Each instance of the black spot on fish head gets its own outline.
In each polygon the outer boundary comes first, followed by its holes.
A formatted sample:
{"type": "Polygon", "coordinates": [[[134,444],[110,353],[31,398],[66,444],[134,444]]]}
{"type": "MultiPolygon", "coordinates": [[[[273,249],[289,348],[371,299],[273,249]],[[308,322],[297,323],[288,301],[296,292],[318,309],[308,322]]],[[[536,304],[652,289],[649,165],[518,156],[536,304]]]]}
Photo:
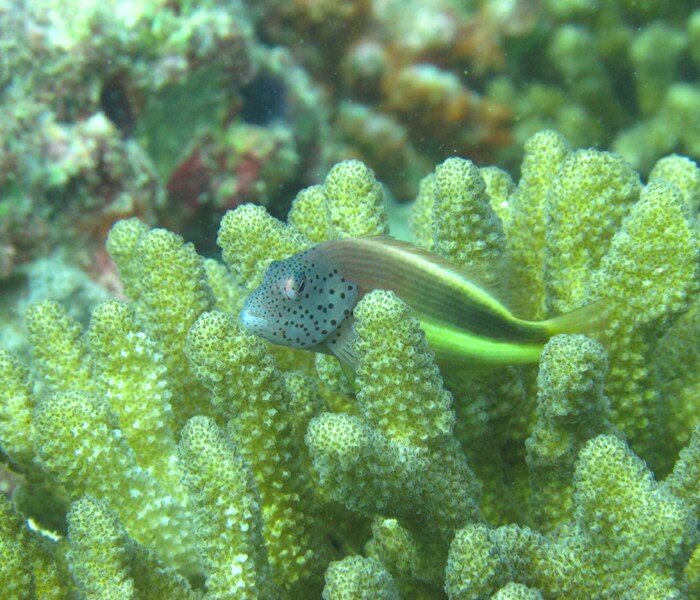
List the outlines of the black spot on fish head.
{"type": "Polygon", "coordinates": [[[315,269],[309,279],[310,285],[308,297],[304,297],[312,317],[312,326],[315,334],[321,342],[327,341],[352,311],[357,301],[358,286],[352,282],[344,281],[337,268],[322,264],[317,260],[315,269]],[[344,297],[339,296],[342,288],[345,292],[344,297]]]}
{"type": "Polygon", "coordinates": [[[342,278],[337,268],[328,265],[314,256],[313,249],[293,256],[285,260],[271,262],[261,284],[246,300],[240,319],[248,329],[273,343],[304,349],[309,349],[328,340],[354,308],[359,286],[342,278]]]}
{"type": "Polygon", "coordinates": [[[289,300],[285,287],[291,277],[299,271],[294,266],[298,263],[295,256],[285,260],[276,260],[271,262],[260,284],[247,298],[240,316],[241,323],[251,332],[273,343],[277,344],[294,346],[294,340],[290,335],[289,327],[285,323],[291,321],[289,314],[290,308],[289,303],[284,300],[289,300]]]}

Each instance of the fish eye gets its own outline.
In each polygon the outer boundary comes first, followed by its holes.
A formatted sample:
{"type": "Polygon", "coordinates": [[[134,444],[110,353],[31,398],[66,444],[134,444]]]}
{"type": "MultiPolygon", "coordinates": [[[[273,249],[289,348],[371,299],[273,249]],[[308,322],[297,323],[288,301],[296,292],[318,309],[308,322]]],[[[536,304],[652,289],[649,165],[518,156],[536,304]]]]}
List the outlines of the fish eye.
{"type": "Polygon", "coordinates": [[[298,274],[288,277],[285,282],[284,290],[287,297],[292,300],[299,300],[306,286],[306,279],[303,274],[299,275],[298,274]]]}

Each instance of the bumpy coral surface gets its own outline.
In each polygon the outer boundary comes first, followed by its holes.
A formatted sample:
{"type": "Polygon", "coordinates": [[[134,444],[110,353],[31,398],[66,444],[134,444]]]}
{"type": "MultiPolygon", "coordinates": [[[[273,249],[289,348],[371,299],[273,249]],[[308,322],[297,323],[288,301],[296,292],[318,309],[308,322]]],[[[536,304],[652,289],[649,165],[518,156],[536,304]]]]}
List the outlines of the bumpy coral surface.
{"type": "Polygon", "coordinates": [[[558,335],[546,343],[538,365],[465,373],[439,372],[419,322],[401,297],[380,289],[367,294],[354,309],[356,369],[352,386],[332,358],[270,345],[246,332],[236,319],[244,298],[258,285],[268,265],[325,239],[389,232],[382,188],[368,167],[356,159],[335,165],[322,183],[299,192],[285,224],[259,206],[244,205],[224,215],[217,235],[224,263],[202,257],[178,235],[129,218],[115,224],[106,247],[118,267],[126,299],[104,301],[93,311],[86,329],[55,301],[36,302],[26,316],[32,352],[28,362],[0,350],[0,448],[18,483],[10,501],[0,496],[0,579],[12,598],[362,598],[693,598],[700,588],[700,401],[697,362],[700,337],[698,287],[700,168],[687,158],[671,154],[657,163],[646,181],[618,155],[593,149],[575,150],[562,135],[545,130],[528,139],[520,180],[495,167],[481,168],[462,158],[449,158],[422,181],[411,219],[415,239],[423,246],[484,276],[522,316],[541,320],[590,303],[601,312],[589,335],[558,335]]]}

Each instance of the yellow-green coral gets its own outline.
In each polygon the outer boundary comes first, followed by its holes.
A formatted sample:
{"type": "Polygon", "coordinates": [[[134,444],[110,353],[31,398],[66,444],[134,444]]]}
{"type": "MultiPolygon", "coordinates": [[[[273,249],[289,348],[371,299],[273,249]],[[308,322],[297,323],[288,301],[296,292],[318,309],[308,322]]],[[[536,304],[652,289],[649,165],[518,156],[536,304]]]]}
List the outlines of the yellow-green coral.
{"type": "Polygon", "coordinates": [[[235,318],[242,301],[273,259],[283,258],[331,236],[383,233],[387,221],[380,188],[369,169],[356,161],[337,165],[323,184],[299,193],[287,225],[249,204],[225,215],[218,234],[226,265],[201,257],[179,237],[128,219],[113,228],[107,245],[121,272],[128,301],[107,301],[95,309],[86,333],[55,302],[33,305],[27,318],[33,349],[29,368],[0,351],[0,444],[9,464],[22,474],[12,502],[0,506],[0,549],[10,566],[7,589],[62,589],[60,597],[96,597],[193,598],[202,596],[271,598],[326,597],[484,598],[692,597],[696,593],[700,512],[697,289],[699,169],[677,155],[661,160],[643,188],[636,173],[614,155],[591,150],[572,151],[562,135],[542,131],[528,143],[522,177],[516,186],[503,171],[451,158],[425,178],[413,217],[419,241],[461,263],[498,262],[499,276],[513,275],[529,317],[545,318],[594,298],[603,298],[607,317],[599,342],[583,336],[556,336],[546,345],[539,367],[512,367],[451,380],[456,390],[445,386],[417,320],[402,299],[384,290],[367,294],[355,308],[356,388],[351,388],[332,358],[272,347],[242,330],[235,318]],[[29,518],[34,527],[55,530],[51,537],[28,529],[21,521],[29,518]]]}
{"type": "Polygon", "coordinates": [[[183,429],[180,450],[181,462],[186,473],[185,482],[191,493],[195,506],[197,543],[207,574],[207,598],[267,598],[278,594],[273,585],[261,532],[262,525],[260,513],[261,509],[252,474],[247,464],[237,453],[235,448],[213,421],[205,417],[193,417],[183,429]],[[209,511],[211,506],[219,506],[222,510],[215,512],[209,511]]]}
{"type": "Polygon", "coordinates": [[[171,407],[172,393],[166,371],[167,367],[154,342],[136,324],[129,305],[118,301],[107,301],[98,306],[93,312],[88,331],[91,364],[97,389],[119,421],[119,427],[127,442],[137,455],[141,464],[148,467],[166,486],[170,493],[183,500],[179,483],[181,474],[176,464],[175,425],[171,407]]]}
{"type": "Polygon", "coordinates": [[[72,586],[65,574],[62,567],[50,551],[45,548],[39,536],[27,527],[21,514],[14,511],[8,499],[0,494],[0,579],[3,583],[3,595],[10,600],[19,600],[37,598],[52,600],[62,600],[72,595],[72,586]]]}
{"type": "Polygon", "coordinates": [[[148,227],[138,219],[133,218],[117,222],[112,228],[106,241],[106,248],[112,258],[119,267],[120,271],[120,277],[125,293],[131,300],[135,301],[139,300],[140,288],[139,271],[140,265],[137,259],[137,250],[140,239],[149,231],[148,227]]]}
{"type": "Polygon", "coordinates": [[[417,244],[426,249],[432,251],[434,248],[434,238],[432,226],[433,212],[435,193],[435,174],[431,173],[421,179],[418,193],[413,203],[410,217],[410,225],[413,236],[417,244]]]}
{"type": "Polygon", "coordinates": [[[664,483],[673,494],[682,499],[693,509],[696,515],[700,518],[700,426],[696,426],[687,444],[680,453],[672,471],[667,478],[664,483]]]}
{"type": "Polygon", "coordinates": [[[599,267],[601,259],[608,251],[612,238],[624,216],[638,197],[640,189],[639,177],[621,157],[592,150],[580,150],[569,154],[559,167],[557,174],[547,191],[543,218],[548,225],[545,236],[544,283],[549,310],[561,313],[571,310],[590,300],[586,295],[586,285],[589,274],[599,267]]]}
{"type": "Polygon", "coordinates": [[[37,383],[52,391],[62,391],[78,389],[88,391],[93,387],[87,362],[87,349],[80,325],[67,315],[64,308],[55,302],[47,301],[31,305],[26,315],[27,327],[33,350],[32,363],[35,369],[37,383]]]}
{"type": "Polygon", "coordinates": [[[490,200],[493,211],[498,215],[502,222],[509,217],[509,200],[515,189],[515,185],[511,176],[509,173],[495,166],[487,166],[479,170],[481,176],[484,181],[486,188],[486,192],[490,200]]]}
{"type": "Polygon", "coordinates": [[[388,221],[383,202],[382,190],[371,169],[358,160],[351,160],[337,164],[330,170],[322,186],[314,186],[301,192],[295,200],[289,215],[289,223],[315,243],[337,237],[349,237],[361,235],[380,235],[388,232],[388,221]]]}
{"type": "MultiPolygon", "coordinates": [[[[398,517],[413,533],[425,551],[430,546],[433,565],[439,562],[452,531],[461,523],[477,518],[480,489],[452,431],[455,418],[450,409],[451,395],[443,389],[424,336],[403,302],[390,292],[376,291],[365,297],[355,309],[357,338],[355,348],[358,360],[357,379],[358,391],[357,400],[362,418],[341,414],[324,413],[311,421],[306,438],[324,493],[351,509],[367,515],[384,514],[398,517]],[[392,338],[387,338],[386,331],[392,331],[392,338]]],[[[416,579],[431,578],[435,566],[409,574],[416,579]]]]}
{"type": "Polygon", "coordinates": [[[492,600],[542,600],[543,596],[538,590],[530,588],[524,585],[511,582],[507,584],[492,596],[492,600]]]}
{"type": "Polygon", "coordinates": [[[195,600],[202,597],[200,593],[192,590],[184,578],[158,562],[152,552],[128,537],[118,519],[104,504],[88,495],[73,503],[67,516],[69,548],[68,552],[69,568],[82,598],[100,600],[107,598],[142,598],[146,600],[155,600],[166,597],[173,600],[195,600]]]}
{"type": "Polygon", "coordinates": [[[354,348],[359,365],[356,379],[358,387],[357,401],[363,416],[375,427],[397,442],[418,445],[428,445],[435,439],[450,434],[454,424],[454,415],[451,409],[451,396],[444,388],[427,342],[416,318],[411,315],[409,307],[391,292],[377,291],[358,304],[354,312],[357,321],[355,328],[357,339],[354,348]],[[384,331],[391,331],[391,336],[382,336],[384,331]]]}
{"type": "Polygon", "coordinates": [[[444,574],[444,560],[442,556],[437,560],[434,551],[438,550],[442,554],[442,549],[423,545],[419,539],[393,518],[374,517],[371,527],[372,536],[365,546],[365,551],[369,557],[374,558],[381,562],[391,574],[399,587],[401,597],[431,597],[435,592],[431,582],[442,581],[444,574]]]}
{"type": "Polygon", "coordinates": [[[494,259],[500,259],[505,249],[505,240],[500,220],[491,205],[491,199],[486,191],[486,185],[477,167],[470,161],[453,157],[435,168],[434,197],[432,209],[432,231],[434,238],[434,250],[455,264],[462,266],[485,263],[490,265],[494,263],[494,259]]]}
{"type": "Polygon", "coordinates": [[[469,526],[458,532],[451,546],[446,575],[449,598],[478,598],[495,591],[510,579],[537,589],[547,597],[557,598],[624,597],[680,597],[683,580],[682,570],[698,537],[696,518],[685,504],[653,480],[653,475],[622,441],[612,436],[599,436],[588,443],[581,452],[574,476],[574,522],[548,537],[515,525],[493,529],[480,525],[469,526]]]}
{"type": "Polygon", "coordinates": [[[331,221],[336,237],[348,237],[366,234],[379,234],[388,232],[387,218],[383,208],[383,197],[381,187],[374,177],[372,170],[359,161],[345,161],[334,166],[330,171],[324,183],[324,191],[331,221]]]}
{"type": "Polygon", "coordinates": [[[633,206],[612,241],[609,253],[603,258],[600,270],[591,279],[591,287],[599,291],[601,297],[609,299],[608,320],[608,344],[611,368],[605,388],[612,401],[612,419],[638,446],[641,451],[651,450],[660,442],[658,424],[653,418],[653,406],[660,401],[651,383],[654,373],[649,364],[653,347],[666,330],[672,317],[688,309],[690,297],[697,289],[698,264],[697,257],[698,240],[686,206],[678,189],[665,181],[657,181],[645,187],[638,202],[633,206]]]}
{"type": "Polygon", "coordinates": [[[11,503],[5,497],[0,497],[0,578],[5,582],[5,592],[10,599],[32,598],[32,565],[26,560],[25,547],[25,541],[26,533],[23,528],[20,516],[12,511],[11,503]]]}
{"type": "Polygon", "coordinates": [[[231,314],[236,314],[240,312],[246,295],[243,287],[239,285],[224,264],[214,259],[206,259],[204,262],[204,267],[209,285],[215,297],[215,308],[231,314]]]}
{"type": "Polygon", "coordinates": [[[500,218],[486,189],[486,184],[478,167],[470,161],[458,158],[450,158],[436,167],[435,172],[422,180],[412,219],[412,228],[417,241],[429,249],[440,254],[456,265],[472,267],[472,271],[479,272],[479,267],[492,268],[500,262],[505,249],[505,239],[500,218]]]}
{"type": "Polygon", "coordinates": [[[589,558],[599,581],[589,583],[592,589],[597,585],[613,590],[619,586],[634,586],[633,582],[622,583],[619,579],[619,566],[611,563],[610,554],[614,552],[623,564],[634,567],[642,574],[654,575],[672,582],[677,579],[677,572],[683,567],[697,538],[697,524],[692,512],[686,505],[656,482],[644,463],[618,439],[610,436],[600,436],[588,443],[581,452],[574,476],[574,516],[588,545],[589,558]],[[606,506],[606,510],[601,512],[601,506],[606,506]]]}
{"type": "Polygon", "coordinates": [[[300,438],[295,438],[289,408],[289,395],[274,360],[266,353],[262,342],[246,332],[228,316],[216,311],[202,314],[188,335],[186,351],[196,375],[211,392],[212,401],[229,421],[229,428],[235,448],[250,465],[262,503],[263,535],[266,541],[275,580],[281,586],[290,590],[306,583],[320,568],[325,552],[320,529],[309,501],[311,491],[308,480],[300,467],[300,438]]]}
{"type": "Polygon", "coordinates": [[[222,258],[229,267],[237,283],[249,292],[259,285],[267,265],[273,260],[282,258],[297,252],[302,248],[305,240],[291,229],[269,215],[262,206],[244,205],[237,210],[226,213],[222,220],[218,235],[217,242],[222,250],[222,258]]]}
{"type": "Polygon", "coordinates": [[[501,555],[501,551],[493,534],[485,525],[478,525],[474,524],[459,530],[451,544],[446,573],[446,590],[450,598],[476,598],[484,596],[495,587],[494,581],[498,579],[508,581],[512,576],[504,567],[509,566],[501,555]]]}
{"type": "Polygon", "coordinates": [[[288,223],[298,230],[303,232],[311,242],[318,243],[333,237],[333,228],[330,211],[326,201],[325,185],[314,185],[300,191],[294,200],[288,216],[288,223]],[[306,220],[305,215],[314,214],[321,218],[306,220]]]}
{"type": "Polygon", "coordinates": [[[700,544],[694,550],[689,560],[685,570],[685,575],[688,581],[688,592],[691,597],[697,597],[700,593],[700,544]]]}
{"type": "Polygon", "coordinates": [[[391,577],[385,570],[380,562],[374,559],[357,556],[349,556],[340,561],[331,563],[326,573],[326,583],[322,596],[324,600],[398,600],[399,596],[395,585],[391,577]]]}
{"type": "Polygon", "coordinates": [[[659,180],[664,180],[676,186],[683,196],[689,212],[692,216],[697,217],[697,212],[700,207],[700,169],[696,163],[688,158],[675,154],[660,159],[654,166],[649,175],[649,183],[659,180]]]}
{"type": "Polygon", "coordinates": [[[503,221],[509,249],[520,279],[526,287],[526,291],[537,318],[544,316],[544,291],[543,270],[545,258],[546,216],[547,192],[558,172],[560,167],[570,150],[567,140],[561,135],[552,131],[543,131],[529,138],[525,145],[525,153],[521,169],[522,177],[510,201],[509,211],[504,211],[503,221]]]}
{"type": "Polygon", "coordinates": [[[76,498],[86,494],[105,499],[112,510],[116,511],[133,538],[146,545],[158,547],[165,561],[188,572],[196,568],[197,559],[192,550],[190,514],[151,474],[140,467],[134,454],[118,427],[118,421],[105,402],[85,393],[71,392],[58,392],[37,403],[32,419],[35,447],[41,466],[60,482],[67,486],[76,498]]]}
{"type": "Polygon", "coordinates": [[[526,440],[527,458],[532,484],[532,510],[539,527],[545,530],[552,529],[571,516],[571,493],[572,487],[571,472],[579,452],[584,443],[599,433],[614,431],[609,419],[610,407],[603,390],[605,376],[607,369],[607,358],[603,346],[582,335],[553,337],[543,350],[537,381],[538,395],[537,421],[530,437],[526,440]]]}
{"type": "Polygon", "coordinates": [[[172,393],[174,420],[180,428],[192,413],[202,409],[200,400],[205,394],[193,378],[184,354],[185,335],[200,313],[213,307],[214,299],[206,277],[202,258],[196,253],[193,244],[185,244],[179,236],[161,229],[146,230],[134,218],[116,223],[107,241],[107,248],[120,270],[127,294],[135,301],[133,306],[136,322],[154,342],[166,368],[172,393]]]}
{"type": "Polygon", "coordinates": [[[31,388],[28,379],[28,373],[13,356],[4,350],[0,348],[0,379],[3,383],[0,393],[0,437],[4,452],[15,461],[20,468],[27,469],[32,466],[34,453],[31,440],[27,433],[31,426],[31,413],[33,405],[31,388]]]}
{"type": "Polygon", "coordinates": [[[69,524],[71,570],[83,596],[90,599],[103,597],[126,598],[133,597],[135,591],[128,567],[129,560],[126,536],[114,518],[98,503],[93,499],[85,497],[75,503],[68,515],[69,524]]]}
{"type": "Polygon", "coordinates": [[[690,309],[676,321],[660,340],[657,349],[658,362],[657,371],[660,398],[671,398],[675,401],[662,404],[658,418],[664,421],[666,438],[676,447],[684,447],[689,441],[694,428],[700,421],[700,371],[697,367],[700,362],[700,346],[696,342],[700,333],[700,296],[696,295],[690,309]]]}

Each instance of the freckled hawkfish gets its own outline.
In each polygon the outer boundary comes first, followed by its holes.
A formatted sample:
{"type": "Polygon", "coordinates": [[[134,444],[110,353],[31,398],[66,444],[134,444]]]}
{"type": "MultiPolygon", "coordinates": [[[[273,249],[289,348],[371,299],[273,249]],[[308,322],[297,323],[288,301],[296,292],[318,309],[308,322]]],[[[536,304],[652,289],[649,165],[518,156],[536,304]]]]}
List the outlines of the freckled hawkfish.
{"type": "Polygon", "coordinates": [[[327,241],[285,259],[271,263],[260,286],[246,299],[239,319],[248,330],[275,344],[336,355],[345,366],[354,367],[353,340],[353,309],[365,294],[377,289],[391,290],[407,303],[419,320],[441,371],[496,365],[532,363],[538,360],[545,343],[555,334],[588,332],[600,325],[600,307],[594,303],[554,318],[542,321],[528,321],[515,316],[478,277],[415,245],[385,236],[368,236],[327,241]]]}

